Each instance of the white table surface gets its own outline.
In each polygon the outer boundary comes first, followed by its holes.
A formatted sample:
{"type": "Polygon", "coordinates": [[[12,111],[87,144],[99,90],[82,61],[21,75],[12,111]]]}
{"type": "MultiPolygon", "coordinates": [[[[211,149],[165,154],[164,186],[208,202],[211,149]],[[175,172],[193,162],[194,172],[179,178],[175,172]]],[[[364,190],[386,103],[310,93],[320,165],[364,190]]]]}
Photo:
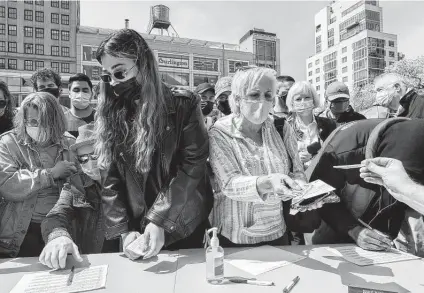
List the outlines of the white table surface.
{"type": "MultiPolygon", "coordinates": [[[[226,283],[219,285],[212,285],[206,282],[205,255],[203,249],[187,250],[182,250],[175,252],[164,251],[159,255],[149,261],[130,261],[121,253],[89,255],[84,256],[84,262],[75,266],[80,267],[91,265],[109,264],[106,288],[92,292],[152,292],[156,293],[225,292],[238,292],[243,293],[258,292],[265,293],[280,292],[296,276],[300,277],[299,283],[293,288],[292,293],[310,293],[314,292],[337,293],[348,293],[348,286],[363,287],[398,292],[424,292],[424,263],[421,259],[409,261],[362,267],[352,264],[333,254],[322,246],[287,246],[278,248],[309,257],[300,261],[257,276],[257,280],[266,280],[276,282],[274,287],[266,287],[242,284],[226,283]]],[[[37,258],[21,258],[19,259],[0,259],[0,293],[9,292],[24,274],[47,270],[47,268],[39,263],[37,258]]],[[[247,273],[225,262],[225,276],[235,276],[254,277],[247,273]]],[[[249,248],[225,249],[225,255],[249,248]]],[[[69,255],[67,265],[67,269],[75,264],[69,255]]]]}

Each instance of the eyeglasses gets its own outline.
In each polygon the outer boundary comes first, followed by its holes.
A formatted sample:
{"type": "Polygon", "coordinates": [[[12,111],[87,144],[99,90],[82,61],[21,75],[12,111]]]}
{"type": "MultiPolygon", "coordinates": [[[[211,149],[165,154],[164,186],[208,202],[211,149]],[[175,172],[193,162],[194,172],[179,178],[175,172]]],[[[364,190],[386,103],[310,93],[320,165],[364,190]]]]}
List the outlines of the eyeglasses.
{"type": "Polygon", "coordinates": [[[90,159],[93,160],[97,160],[99,156],[94,154],[94,152],[91,153],[79,156],[77,156],[78,161],[82,164],[83,164],[87,163],[90,159]]]}
{"type": "Polygon", "coordinates": [[[5,108],[7,104],[8,103],[4,100],[0,100],[0,108],[5,108]]]}
{"type": "MultiPolygon", "coordinates": [[[[112,73],[113,77],[117,80],[122,80],[126,78],[128,73],[129,72],[136,66],[137,62],[129,69],[125,70],[118,70],[112,73]]],[[[100,76],[100,77],[103,82],[110,83],[112,80],[112,76],[109,74],[104,74],[100,76]]]]}
{"type": "Polygon", "coordinates": [[[24,122],[26,126],[34,127],[38,127],[40,124],[40,122],[36,119],[28,119],[30,120],[25,120],[24,122]]]}

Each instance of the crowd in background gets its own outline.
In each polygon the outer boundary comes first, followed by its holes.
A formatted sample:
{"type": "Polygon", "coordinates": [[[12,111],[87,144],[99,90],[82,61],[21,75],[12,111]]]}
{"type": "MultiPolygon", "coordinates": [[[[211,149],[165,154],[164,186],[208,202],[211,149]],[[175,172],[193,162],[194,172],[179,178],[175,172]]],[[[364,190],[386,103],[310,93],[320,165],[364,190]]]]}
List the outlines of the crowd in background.
{"type": "Polygon", "coordinates": [[[43,68],[34,73],[31,79],[35,91],[25,98],[19,108],[15,110],[7,84],[0,82],[0,257],[39,256],[40,262],[52,268],[64,268],[67,254],[71,252],[76,260],[81,261],[80,253],[103,253],[123,251],[129,259],[150,258],[164,249],[202,248],[205,228],[218,227],[222,247],[277,245],[352,243],[369,250],[386,250],[394,244],[400,249],[419,255],[424,253],[424,201],[421,197],[424,183],[424,119],[424,95],[418,90],[407,85],[401,75],[389,73],[375,79],[376,103],[362,115],[351,107],[349,88],[338,80],[327,86],[323,103],[311,84],[288,76],[277,76],[274,70],[255,66],[239,67],[233,77],[221,77],[216,84],[202,83],[193,92],[161,82],[154,54],[142,37],[135,30],[125,29],[112,34],[99,45],[96,58],[104,70],[96,90],[86,75],[79,73],[69,79],[70,109],[58,103],[62,90],[61,78],[53,69],[43,68]],[[336,188],[333,198],[312,204],[297,214],[290,213],[291,200],[303,193],[308,182],[320,179],[336,188]],[[334,165],[362,164],[361,170],[335,170],[334,165]],[[145,243],[143,252],[128,249],[130,243],[141,240],[145,243]],[[95,110],[91,102],[95,94],[99,102],[95,110]],[[363,227],[361,220],[373,228],[363,227]]]}

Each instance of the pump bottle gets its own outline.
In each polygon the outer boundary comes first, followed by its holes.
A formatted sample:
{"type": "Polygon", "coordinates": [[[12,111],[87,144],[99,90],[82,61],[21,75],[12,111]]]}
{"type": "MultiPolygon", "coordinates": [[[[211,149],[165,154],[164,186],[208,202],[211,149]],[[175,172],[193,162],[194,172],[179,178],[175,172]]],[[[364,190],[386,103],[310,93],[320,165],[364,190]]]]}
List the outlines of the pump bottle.
{"type": "Polygon", "coordinates": [[[217,228],[215,227],[208,230],[207,233],[214,232],[210,242],[210,246],[206,250],[206,278],[209,283],[214,284],[220,284],[224,279],[224,252],[223,248],[219,246],[219,240],[217,236],[217,228]]]}

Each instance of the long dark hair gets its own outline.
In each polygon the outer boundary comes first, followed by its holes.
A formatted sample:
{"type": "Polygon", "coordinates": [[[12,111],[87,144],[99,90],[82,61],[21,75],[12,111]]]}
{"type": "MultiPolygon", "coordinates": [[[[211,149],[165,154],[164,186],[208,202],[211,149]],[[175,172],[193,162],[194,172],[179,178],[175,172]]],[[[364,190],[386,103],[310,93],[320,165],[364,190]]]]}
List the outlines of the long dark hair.
{"type": "Polygon", "coordinates": [[[107,169],[111,162],[117,158],[117,146],[130,144],[130,151],[134,157],[136,169],[141,172],[147,172],[150,168],[154,151],[162,136],[165,123],[166,107],[163,92],[163,85],[159,76],[158,67],[154,54],[140,34],[131,29],[122,29],[112,34],[102,41],[97,51],[96,59],[101,63],[101,59],[105,54],[115,57],[131,59],[135,61],[139,72],[136,79],[140,87],[140,104],[135,104],[134,102],[108,95],[110,85],[103,83],[100,88],[96,118],[96,132],[98,136],[96,149],[99,154],[99,165],[107,169]],[[130,123],[131,115],[134,119],[134,123],[130,123]]]}
{"type": "Polygon", "coordinates": [[[5,99],[6,101],[6,105],[5,110],[3,115],[4,117],[5,118],[12,123],[13,123],[14,109],[14,104],[13,97],[10,92],[8,88],[8,86],[4,81],[0,81],[0,91],[2,91],[5,99]]]}

